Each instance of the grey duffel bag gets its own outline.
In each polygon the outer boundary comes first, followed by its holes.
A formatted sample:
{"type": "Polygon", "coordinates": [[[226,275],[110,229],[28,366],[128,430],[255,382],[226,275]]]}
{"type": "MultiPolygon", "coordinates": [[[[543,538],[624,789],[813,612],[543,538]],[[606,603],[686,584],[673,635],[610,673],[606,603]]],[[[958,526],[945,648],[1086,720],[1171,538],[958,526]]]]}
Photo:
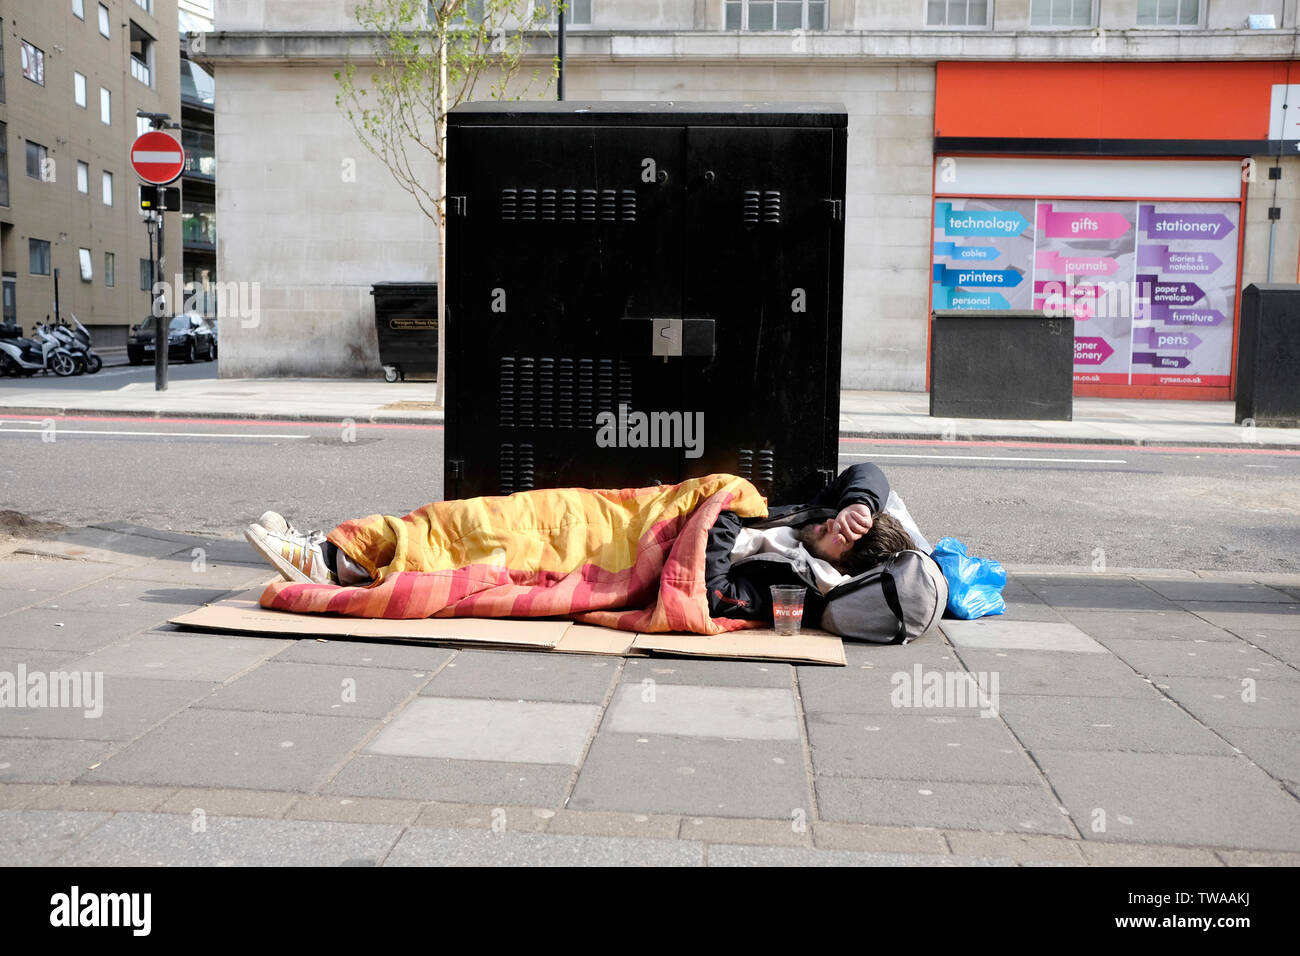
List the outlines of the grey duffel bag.
{"type": "Polygon", "coordinates": [[[947,581],[937,563],[920,551],[908,550],[897,553],[884,563],[856,576],[828,591],[824,596],[825,605],[821,617],[821,628],[844,638],[887,644],[906,644],[936,627],[949,598],[947,581]]]}

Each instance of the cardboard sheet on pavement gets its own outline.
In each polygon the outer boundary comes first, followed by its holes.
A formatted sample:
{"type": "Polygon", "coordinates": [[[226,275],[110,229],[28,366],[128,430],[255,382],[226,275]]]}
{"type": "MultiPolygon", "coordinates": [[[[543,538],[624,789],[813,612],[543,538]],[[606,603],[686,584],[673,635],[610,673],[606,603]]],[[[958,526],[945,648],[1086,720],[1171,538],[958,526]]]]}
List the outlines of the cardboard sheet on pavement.
{"type": "Polygon", "coordinates": [[[300,614],[264,609],[258,603],[264,584],[170,619],[177,626],[208,631],[318,637],[379,639],[477,647],[498,646],[516,649],[623,656],[671,655],[723,659],[739,659],[844,665],[846,661],[841,639],[824,631],[804,631],[793,637],[778,636],[772,629],[748,629],[720,635],[636,633],[554,619],[435,618],[410,620],[370,619],[318,614],[300,614]]]}

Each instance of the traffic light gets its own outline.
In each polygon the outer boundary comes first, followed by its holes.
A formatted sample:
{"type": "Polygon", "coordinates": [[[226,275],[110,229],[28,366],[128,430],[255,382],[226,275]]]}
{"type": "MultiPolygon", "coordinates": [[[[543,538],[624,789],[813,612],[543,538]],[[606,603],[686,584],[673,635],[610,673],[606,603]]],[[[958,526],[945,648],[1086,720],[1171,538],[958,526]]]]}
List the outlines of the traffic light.
{"type": "Polygon", "coordinates": [[[145,210],[176,211],[181,209],[180,190],[176,187],[162,187],[147,185],[140,185],[140,209],[145,210]]]}

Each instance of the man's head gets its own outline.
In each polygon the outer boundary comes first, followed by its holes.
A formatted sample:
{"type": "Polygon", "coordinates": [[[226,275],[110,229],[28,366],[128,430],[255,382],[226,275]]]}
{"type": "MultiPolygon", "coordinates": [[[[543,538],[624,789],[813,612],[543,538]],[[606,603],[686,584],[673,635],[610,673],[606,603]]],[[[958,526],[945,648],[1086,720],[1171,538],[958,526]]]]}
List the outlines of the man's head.
{"type": "Polygon", "coordinates": [[[895,552],[916,548],[915,544],[897,519],[885,512],[873,515],[871,529],[853,542],[848,542],[835,529],[835,519],[808,525],[795,529],[795,535],[813,556],[829,562],[842,572],[852,576],[863,572],[880,563],[895,552]]]}

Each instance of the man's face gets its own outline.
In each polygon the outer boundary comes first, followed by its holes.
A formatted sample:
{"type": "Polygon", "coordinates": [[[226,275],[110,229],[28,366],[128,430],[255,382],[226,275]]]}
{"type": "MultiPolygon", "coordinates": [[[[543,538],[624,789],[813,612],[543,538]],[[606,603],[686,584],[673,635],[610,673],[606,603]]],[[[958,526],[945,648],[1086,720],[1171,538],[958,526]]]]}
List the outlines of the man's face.
{"type": "Polygon", "coordinates": [[[835,518],[830,518],[823,522],[806,525],[796,530],[796,537],[813,556],[837,565],[852,548],[853,542],[849,541],[840,533],[835,530],[835,518]]]}

